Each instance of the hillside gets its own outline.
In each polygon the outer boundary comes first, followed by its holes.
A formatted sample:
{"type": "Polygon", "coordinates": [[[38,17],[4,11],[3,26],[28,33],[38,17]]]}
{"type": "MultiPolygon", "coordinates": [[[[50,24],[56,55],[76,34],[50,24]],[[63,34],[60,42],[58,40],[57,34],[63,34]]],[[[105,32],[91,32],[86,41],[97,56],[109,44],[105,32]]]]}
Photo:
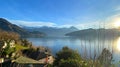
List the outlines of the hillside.
{"type": "Polygon", "coordinates": [[[0,29],[5,30],[3,31],[15,32],[23,36],[28,34],[28,32],[22,28],[21,28],[18,26],[14,24],[12,24],[8,21],[6,19],[0,18],[0,29]]]}
{"type": "Polygon", "coordinates": [[[35,33],[37,32],[29,32],[22,28],[16,25],[11,23],[5,19],[4,18],[0,18],[0,29],[5,31],[18,33],[20,35],[23,37],[28,37],[32,36],[30,37],[43,36],[44,34],[40,32],[35,33]]]}
{"type": "Polygon", "coordinates": [[[120,30],[116,29],[84,29],[86,30],[81,30],[69,33],[66,34],[66,36],[80,37],[111,37],[120,36],[120,30]]]}

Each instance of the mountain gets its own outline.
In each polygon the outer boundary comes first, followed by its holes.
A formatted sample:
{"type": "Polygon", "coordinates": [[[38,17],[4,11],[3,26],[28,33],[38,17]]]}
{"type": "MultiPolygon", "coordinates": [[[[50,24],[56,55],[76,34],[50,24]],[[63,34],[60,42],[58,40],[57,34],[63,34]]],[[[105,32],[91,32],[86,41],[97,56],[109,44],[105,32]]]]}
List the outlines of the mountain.
{"type": "Polygon", "coordinates": [[[0,19],[0,29],[5,30],[3,31],[15,32],[21,35],[22,36],[27,35],[29,33],[27,31],[20,27],[16,25],[11,23],[5,19],[1,18],[0,19]]]}
{"type": "Polygon", "coordinates": [[[4,18],[0,18],[0,29],[6,31],[11,32],[15,32],[19,34],[23,37],[32,36],[38,36],[39,33],[39,36],[42,36],[44,34],[40,32],[38,33],[39,32],[35,33],[37,32],[29,32],[22,28],[16,25],[11,23],[5,19],[4,18]]]}
{"type": "Polygon", "coordinates": [[[48,37],[62,37],[67,33],[73,32],[74,31],[78,31],[78,29],[72,26],[73,27],[68,28],[64,28],[50,27],[45,26],[41,27],[36,27],[38,28],[34,27],[22,27],[28,31],[32,32],[33,31],[37,31],[45,33],[48,37]]]}
{"type": "Polygon", "coordinates": [[[120,30],[118,29],[105,29],[101,28],[103,29],[88,29],[76,31],[69,33],[66,34],[66,36],[79,37],[111,37],[120,36],[120,30]]]}

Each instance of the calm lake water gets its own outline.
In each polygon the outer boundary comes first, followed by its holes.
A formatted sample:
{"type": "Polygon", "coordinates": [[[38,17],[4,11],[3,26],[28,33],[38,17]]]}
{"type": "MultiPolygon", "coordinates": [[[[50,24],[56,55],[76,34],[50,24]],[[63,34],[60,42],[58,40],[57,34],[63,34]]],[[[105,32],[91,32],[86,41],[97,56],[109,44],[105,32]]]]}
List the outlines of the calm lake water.
{"type": "Polygon", "coordinates": [[[113,60],[117,61],[115,62],[120,61],[120,37],[108,38],[77,38],[73,37],[75,38],[71,37],[46,37],[42,38],[26,38],[34,44],[32,45],[38,46],[42,46],[49,47],[52,51],[53,55],[54,54],[60,50],[61,49],[63,48],[61,47],[67,46],[73,49],[78,50],[82,57],[89,58],[93,58],[94,55],[99,56],[103,49],[106,48],[110,50],[113,54],[113,60]]]}

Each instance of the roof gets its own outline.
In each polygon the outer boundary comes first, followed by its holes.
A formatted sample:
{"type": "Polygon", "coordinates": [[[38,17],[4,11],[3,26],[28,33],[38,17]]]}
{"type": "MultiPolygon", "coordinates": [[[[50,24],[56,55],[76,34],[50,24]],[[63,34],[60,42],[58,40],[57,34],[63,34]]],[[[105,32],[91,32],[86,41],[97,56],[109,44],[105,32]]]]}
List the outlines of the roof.
{"type": "Polygon", "coordinates": [[[43,62],[37,61],[27,57],[20,56],[20,57],[15,60],[15,62],[22,64],[45,64],[43,62]]]}

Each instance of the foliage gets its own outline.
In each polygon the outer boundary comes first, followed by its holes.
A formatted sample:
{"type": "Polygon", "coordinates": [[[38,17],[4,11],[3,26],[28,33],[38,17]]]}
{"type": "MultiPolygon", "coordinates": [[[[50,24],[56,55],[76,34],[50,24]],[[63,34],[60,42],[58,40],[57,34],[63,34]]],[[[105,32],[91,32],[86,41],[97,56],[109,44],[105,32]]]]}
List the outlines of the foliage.
{"type": "Polygon", "coordinates": [[[98,59],[102,65],[106,66],[110,66],[111,64],[111,62],[113,58],[112,54],[108,49],[104,48],[102,52],[98,58],[98,59]]]}
{"type": "Polygon", "coordinates": [[[59,67],[88,67],[88,66],[86,62],[81,60],[81,61],[77,59],[71,59],[65,60],[61,59],[60,62],[59,67]]]}
{"type": "Polygon", "coordinates": [[[53,65],[49,64],[48,63],[47,67],[53,67],[53,65]]]}
{"type": "Polygon", "coordinates": [[[13,40],[18,40],[20,36],[16,33],[12,32],[8,32],[1,30],[0,31],[0,41],[4,41],[13,40]]]}
{"type": "Polygon", "coordinates": [[[8,45],[4,50],[3,54],[4,53],[6,55],[8,55],[14,52],[15,52],[15,48],[10,48],[8,45]]]}
{"type": "Polygon", "coordinates": [[[32,46],[32,42],[31,44],[28,40],[25,39],[22,39],[21,41],[23,46],[27,47],[31,47],[32,46]]]}
{"type": "MultiPolygon", "coordinates": [[[[29,48],[23,45],[21,45],[22,43],[21,39],[20,41],[20,36],[16,33],[12,32],[8,32],[1,30],[0,31],[0,40],[1,44],[0,42],[1,46],[0,45],[1,55],[0,53],[1,57],[5,57],[6,55],[10,57],[11,57],[14,52],[15,55],[19,55],[20,54],[21,56],[21,50],[27,49],[29,48]],[[10,43],[13,39],[15,41],[14,46],[16,47],[10,47],[10,43]],[[6,42],[6,47],[4,48],[2,48],[2,45],[3,47],[6,42]]],[[[28,45],[29,45],[29,44],[28,43],[28,45]]]]}
{"type": "Polygon", "coordinates": [[[54,66],[61,67],[82,67],[80,66],[84,67],[87,66],[86,62],[82,60],[82,59],[79,53],[78,52],[67,47],[63,47],[63,49],[56,54],[56,59],[54,63],[54,66]]]}
{"type": "Polygon", "coordinates": [[[63,47],[61,51],[60,49],[60,51],[56,53],[56,58],[54,62],[53,67],[56,67],[54,66],[59,67],[103,67],[107,66],[108,67],[112,67],[110,66],[115,67],[113,66],[115,65],[111,64],[112,58],[112,53],[108,50],[106,48],[104,49],[103,50],[99,57],[97,57],[99,58],[94,60],[92,59],[83,59],[78,52],[67,47],[63,47]]]}
{"type": "Polygon", "coordinates": [[[80,60],[81,58],[80,54],[78,52],[67,47],[63,47],[61,51],[60,51],[56,54],[59,60],[60,59],[65,59],[66,60],[70,58],[72,59],[76,59],[80,60]]]}
{"type": "Polygon", "coordinates": [[[29,48],[21,45],[16,45],[15,47],[16,51],[25,50],[23,49],[27,49],[29,48]]]}

